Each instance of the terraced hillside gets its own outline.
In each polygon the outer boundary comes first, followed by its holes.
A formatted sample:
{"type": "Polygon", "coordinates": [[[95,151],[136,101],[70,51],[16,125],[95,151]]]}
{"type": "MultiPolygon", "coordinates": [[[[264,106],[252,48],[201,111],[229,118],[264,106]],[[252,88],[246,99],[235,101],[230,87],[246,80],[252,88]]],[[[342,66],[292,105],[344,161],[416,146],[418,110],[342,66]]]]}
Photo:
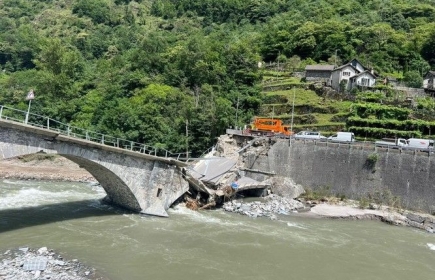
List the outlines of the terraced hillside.
{"type": "Polygon", "coordinates": [[[349,94],[337,94],[310,83],[301,82],[300,78],[292,77],[289,73],[266,71],[263,77],[263,93],[265,97],[265,101],[261,108],[261,116],[281,119],[287,124],[291,124],[293,102],[294,100],[293,129],[296,132],[303,130],[313,130],[320,131],[325,135],[329,135],[339,131],[352,131],[360,139],[376,139],[388,137],[418,137],[431,138],[435,131],[435,100],[429,96],[410,96],[405,92],[382,86],[378,87],[375,92],[356,92],[349,94]]]}

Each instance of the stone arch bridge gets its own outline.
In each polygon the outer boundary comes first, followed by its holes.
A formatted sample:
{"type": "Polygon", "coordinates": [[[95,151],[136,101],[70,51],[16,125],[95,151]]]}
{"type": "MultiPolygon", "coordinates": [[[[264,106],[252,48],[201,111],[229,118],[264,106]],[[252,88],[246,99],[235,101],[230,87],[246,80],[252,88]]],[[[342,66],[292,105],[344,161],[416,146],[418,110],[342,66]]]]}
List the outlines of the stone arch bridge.
{"type": "Polygon", "coordinates": [[[163,157],[131,151],[65,135],[56,131],[7,120],[0,118],[0,159],[5,159],[40,152],[58,154],[78,164],[92,174],[105,190],[112,203],[136,212],[150,215],[163,216],[168,216],[166,211],[171,205],[175,201],[187,191],[189,186],[183,175],[183,167],[188,165],[173,158],[163,157]]]}

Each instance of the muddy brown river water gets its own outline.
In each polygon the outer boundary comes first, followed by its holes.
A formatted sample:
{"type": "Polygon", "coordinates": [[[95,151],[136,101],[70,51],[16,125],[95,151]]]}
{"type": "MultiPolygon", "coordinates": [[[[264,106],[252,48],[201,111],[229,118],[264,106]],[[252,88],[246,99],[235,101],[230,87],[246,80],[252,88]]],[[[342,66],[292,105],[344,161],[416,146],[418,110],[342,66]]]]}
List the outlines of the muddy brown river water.
{"type": "Polygon", "coordinates": [[[105,205],[100,204],[99,200],[105,196],[104,190],[91,184],[79,183],[8,180],[0,180],[0,253],[21,246],[36,248],[45,246],[54,249],[69,258],[79,260],[94,268],[108,279],[188,279],[192,280],[215,279],[321,279],[325,280],[372,279],[392,280],[403,279],[435,279],[435,248],[435,235],[417,229],[392,226],[376,221],[329,220],[287,216],[280,216],[276,222],[262,217],[254,219],[220,210],[195,212],[179,206],[169,211],[169,218],[145,217],[105,205]]]}

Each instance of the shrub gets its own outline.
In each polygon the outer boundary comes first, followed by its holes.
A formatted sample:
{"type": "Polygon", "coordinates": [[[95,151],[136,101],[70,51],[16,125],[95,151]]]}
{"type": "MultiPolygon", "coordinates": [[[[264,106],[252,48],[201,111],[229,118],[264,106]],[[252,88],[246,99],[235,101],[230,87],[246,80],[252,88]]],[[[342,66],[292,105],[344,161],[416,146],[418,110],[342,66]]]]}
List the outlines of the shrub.
{"type": "Polygon", "coordinates": [[[24,162],[39,161],[48,160],[52,161],[58,156],[54,154],[38,153],[34,153],[36,154],[30,154],[22,156],[20,156],[17,158],[24,162]]]}
{"type": "Polygon", "coordinates": [[[312,188],[307,188],[305,189],[305,193],[300,196],[301,197],[307,200],[320,200],[332,196],[329,186],[323,186],[315,190],[310,189],[312,188]]]}
{"type": "Polygon", "coordinates": [[[391,190],[387,188],[382,188],[384,189],[378,189],[373,192],[369,195],[369,199],[380,206],[385,205],[396,208],[401,208],[401,198],[392,194],[391,190]]]}
{"type": "Polygon", "coordinates": [[[363,198],[360,198],[358,207],[361,209],[365,209],[369,207],[369,199],[365,197],[361,197],[363,198]]]}
{"type": "Polygon", "coordinates": [[[379,156],[377,153],[373,153],[369,155],[368,154],[367,161],[368,161],[373,164],[376,164],[377,160],[378,162],[379,156]]]}
{"type": "Polygon", "coordinates": [[[423,79],[418,71],[408,71],[410,72],[406,72],[404,76],[404,81],[405,83],[408,87],[419,88],[421,87],[423,83],[423,79]]]}
{"type": "Polygon", "coordinates": [[[377,162],[379,158],[379,157],[377,153],[373,153],[369,155],[368,156],[364,164],[364,167],[367,169],[373,170],[374,169],[377,162]]]}

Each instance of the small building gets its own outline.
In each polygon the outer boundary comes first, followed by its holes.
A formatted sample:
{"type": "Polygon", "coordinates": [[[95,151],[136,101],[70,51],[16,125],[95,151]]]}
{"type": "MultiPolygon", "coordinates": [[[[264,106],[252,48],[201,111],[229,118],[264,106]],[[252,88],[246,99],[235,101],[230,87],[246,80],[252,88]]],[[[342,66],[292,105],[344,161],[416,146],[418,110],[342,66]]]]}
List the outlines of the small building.
{"type": "Polygon", "coordinates": [[[435,71],[428,71],[424,77],[423,82],[423,86],[424,90],[429,91],[435,91],[435,71]]]}
{"type": "Polygon", "coordinates": [[[334,69],[334,65],[307,65],[305,68],[305,75],[306,81],[315,82],[321,82],[328,86],[332,85],[331,84],[331,74],[334,69]]]}

